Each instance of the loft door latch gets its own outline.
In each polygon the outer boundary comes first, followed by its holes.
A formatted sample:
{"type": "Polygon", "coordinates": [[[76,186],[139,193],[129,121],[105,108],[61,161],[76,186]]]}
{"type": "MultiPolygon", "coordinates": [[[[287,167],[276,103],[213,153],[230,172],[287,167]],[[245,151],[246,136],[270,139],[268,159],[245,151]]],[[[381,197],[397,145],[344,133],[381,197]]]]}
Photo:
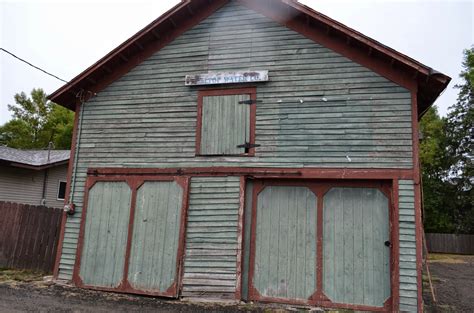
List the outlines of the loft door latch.
{"type": "Polygon", "coordinates": [[[243,100],[238,102],[238,104],[244,104],[251,105],[263,102],[260,100],[254,100],[250,99],[248,100],[243,100]]]}
{"type": "Polygon", "coordinates": [[[245,144],[239,145],[236,147],[239,148],[250,149],[262,146],[258,144],[253,144],[246,142],[245,144]]]}

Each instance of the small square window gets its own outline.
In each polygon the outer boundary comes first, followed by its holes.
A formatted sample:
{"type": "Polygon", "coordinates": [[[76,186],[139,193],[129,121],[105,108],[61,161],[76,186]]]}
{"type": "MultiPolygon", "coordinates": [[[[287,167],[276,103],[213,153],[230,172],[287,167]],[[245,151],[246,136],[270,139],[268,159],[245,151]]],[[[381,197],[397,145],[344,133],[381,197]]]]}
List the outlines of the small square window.
{"type": "Polygon", "coordinates": [[[65,199],[66,189],[66,185],[67,185],[66,181],[59,181],[59,185],[58,189],[57,200],[63,200],[65,199]]]}
{"type": "Polygon", "coordinates": [[[244,88],[242,89],[233,89],[211,90],[200,91],[198,97],[198,114],[196,148],[196,154],[204,156],[254,156],[255,132],[256,96],[256,88],[244,88]]]}

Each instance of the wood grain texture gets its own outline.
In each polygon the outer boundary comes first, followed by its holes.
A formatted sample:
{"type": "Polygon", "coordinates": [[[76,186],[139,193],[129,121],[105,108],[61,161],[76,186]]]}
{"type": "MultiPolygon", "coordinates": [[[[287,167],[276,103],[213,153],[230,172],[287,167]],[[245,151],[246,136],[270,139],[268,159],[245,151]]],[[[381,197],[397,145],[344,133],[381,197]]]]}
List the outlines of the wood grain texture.
{"type": "Polygon", "coordinates": [[[174,181],[172,182],[146,182],[138,189],[133,231],[128,279],[132,287],[138,290],[160,292],[166,292],[176,280],[177,258],[183,194],[183,189],[174,181]]]}
{"type": "Polygon", "coordinates": [[[308,299],[316,290],[316,204],[317,199],[314,193],[305,187],[285,186],[268,186],[258,195],[257,211],[255,269],[253,281],[255,287],[262,296],[289,299],[308,299]]]}
{"type": "Polygon", "coordinates": [[[182,297],[199,297],[205,294],[207,298],[233,299],[236,291],[236,280],[237,252],[240,248],[237,241],[238,231],[239,197],[240,177],[194,177],[191,181],[188,214],[182,297]]]}
{"type": "Polygon", "coordinates": [[[123,272],[125,259],[125,255],[131,200],[131,191],[129,186],[124,182],[98,182],[93,186],[89,192],[89,198],[84,236],[84,242],[80,267],[80,276],[85,285],[103,287],[118,287],[123,278],[123,272]]]}
{"type": "Polygon", "coordinates": [[[389,210],[388,199],[379,190],[371,188],[345,188],[332,188],[324,197],[323,250],[323,292],[334,302],[341,303],[382,307],[391,294],[390,289],[390,249],[383,244],[390,240],[389,223],[389,210]]]}

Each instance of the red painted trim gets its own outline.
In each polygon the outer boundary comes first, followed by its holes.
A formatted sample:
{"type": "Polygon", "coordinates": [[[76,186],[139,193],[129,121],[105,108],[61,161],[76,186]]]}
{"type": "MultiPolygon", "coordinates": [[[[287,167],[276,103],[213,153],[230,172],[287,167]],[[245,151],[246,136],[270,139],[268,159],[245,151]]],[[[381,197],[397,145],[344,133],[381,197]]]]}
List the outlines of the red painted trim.
{"type": "Polygon", "coordinates": [[[122,293],[128,293],[176,298],[181,285],[185,238],[185,230],[189,191],[189,177],[157,176],[122,176],[116,175],[106,177],[88,176],[86,183],[86,188],[84,202],[84,206],[81,221],[79,237],[73,274],[73,281],[76,286],[93,290],[112,291],[122,293]],[[138,289],[132,286],[128,280],[128,273],[130,258],[134,221],[136,201],[138,189],[146,181],[175,181],[180,185],[183,190],[183,194],[181,212],[180,231],[177,255],[176,258],[176,273],[175,280],[171,286],[164,292],[158,292],[138,289]],[[130,212],[123,276],[121,282],[117,287],[113,288],[102,287],[86,285],[80,276],[80,271],[85,232],[85,226],[87,211],[89,193],[92,187],[98,182],[104,181],[109,181],[126,182],[129,186],[132,194],[131,197],[130,212]]]}
{"type": "MultiPolygon", "coordinates": [[[[248,87],[246,88],[229,88],[221,89],[223,88],[213,89],[203,89],[198,91],[197,115],[196,132],[196,156],[213,157],[216,157],[212,155],[201,155],[202,126],[203,102],[203,97],[214,96],[235,95],[246,94],[250,94],[250,99],[256,101],[256,87],[248,87]]],[[[250,144],[255,144],[256,114],[256,104],[250,105],[250,144]]],[[[255,156],[255,149],[249,149],[249,153],[243,153],[237,156],[255,156]]],[[[232,156],[230,155],[224,155],[227,156],[232,156]]]]}
{"type": "Polygon", "coordinates": [[[416,236],[416,260],[417,282],[418,304],[418,312],[422,313],[423,311],[422,283],[422,235],[422,228],[421,205],[421,188],[420,184],[415,184],[414,187],[415,214],[416,236]]]}
{"type": "Polygon", "coordinates": [[[400,280],[399,273],[400,269],[399,264],[400,247],[399,238],[399,183],[397,179],[392,180],[392,194],[391,221],[391,233],[392,251],[391,255],[392,273],[391,277],[392,287],[392,308],[394,312],[399,312],[399,285],[400,287],[399,280],[400,280]]]}
{"type": "MultiPolygon", "coordinates": [[[[70,196],[73,169],[75,161],[75,156],[77,140],[78,124],[80,111],[79,108],[80,104],[76,104],[75,114],[74,121],[70,155],[67,173],[67,182],[65,194],[64,204],[67,204],[69,202],[71,195],[70,196]]],[[[58,279],[59,274],[60,260],[61,258],[66,226],[67,216],[66,212],[63,211],[61,219],[60,232],[54,268],[53,271],[53,278],[58,279]]]]}
{"type": "Polygon", "coordinates": [[[289,168],[251,167],[247,168],[237,167],[191,167],[189,168],[92,168],[88,170],[88,175],[100,176],[135,175],[156,175],[179,176],[228,176],[233,175],[237,176],[244,175],[252,176],[256,178],[280,178],[284,177],[291,178],[332,179],[362,179],[391,180],[396,178],[401,179],[413,179],[413,170],[409,169],[358,169],[336,168],[289,168]]]}
{"type": "Polygon", "coordinates": [[[178,264],[178,267],[176,279],[176,289],[175,293],[178,297],[182,289],[183,280],[184,272],[184,262],[186,242],[186,228],[188,215],[189,201],[190,185],[191,179],[188,177],[177,177],[176,180],[181,186],[183,189],[183,193],[184,197],[182,205],[181,214],[181,220],[179,236],[178,250],[176,264],[178,264]]]}
{"type": "Polygon", "coordinates": [[[398,201],[396,205],[393,191],[395,186],[393,180],[350,180],[346,181],[336,180],[303,180],[268,179],[266,180],[256,180],[254,184],[252,210],[251,244],[249,280],[249,298],[256,301],[307,305],[368,311],[376,311],[391,312],[399,306],[393,304],[398,301],[398,279],[393,279],[398,273],[398,201]],[[381,191],[387,198],[389,206],[390,239],[393,243],[390,256],[391,260],[390,268],[391,276],[390,286],[391,288],[391,295],[384,303],[384,307],[377,307],[336,303],[332,302],[324,293],[322,284],[323,270],[323,205],[324,195],[331,189],[337,187],[348,187],[375,188],[381,191]],[[303,186],[309,188],[317,197],[317,262],[316,269],[317,273],[316,291],[307,299],[287,299],[263,296],[259,292],[254,286],[255,264],[257,210],[258,194],[267,186],[303,186]]]}
{"type": "Polygon", "coordinates": [[[236,284],[236,290],[235,299],[240,300],[242,296],[242,282],[243,262],[244,240],[243,241],[244,231],[244,219],[245,201],[246,193],[245,195],[246,185],[246,180],[244,176],[240,176],[239,195],[240,193],[239,200],[238,225],[238,233],[237,244],[238,248],[237,253],[237,267],[236,272],[237,270],[236,277],[237,275],[236,284]]]}
{"type": "Polygon", "coordinates": [[[422,283],[422,240],[423,236],[422,231],[422,208],[420,167],[419,152],[419,125],[416,112],[418,111],[418,93],[415,89],[412,93],[412,125],[413,147],[413,157],[414,179],[415,222],[416,236],[417,281],[418,303],[418,312],[423,312],[422,283]]]}
{"type": "Polygon", "coordinates": [[[419,149],[419,127],[417,115],[418,107],[417,94],[416,90],[411,93],[412,105],[412,126],[413,156],[413,160],[414,180],[415,184],[420,184],[420,172],[419,149]]]}

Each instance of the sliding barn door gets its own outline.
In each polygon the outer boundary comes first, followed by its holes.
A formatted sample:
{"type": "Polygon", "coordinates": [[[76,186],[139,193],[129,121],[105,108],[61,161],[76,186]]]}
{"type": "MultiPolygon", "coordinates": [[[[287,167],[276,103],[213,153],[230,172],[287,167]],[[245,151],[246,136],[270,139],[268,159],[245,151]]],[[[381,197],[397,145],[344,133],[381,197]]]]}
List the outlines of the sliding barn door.
{"type": "Polygon", "coordinates": [[[177,258],[179,239],[183,190],[176,182],[156,181],[158,182],[146,182],[138,189],[135,212],[128,278],[130,285],[136,290],[152,290],[157,293],[172,293],[176,296],[177,288],[177,258]]]}
{"type": "Polygon", "coordinates": [[[314,193],[306,187],[292,186],[267,186],[258,194],[256,209],[256,234],[253,285],[260,297],[290,299],[298,299],[307,300],[316,290],[316,251],[317,199],[314,193]]]}
{"type": "Polygon", "coordinates": [[[82,284],[94,287],[114,288],[118,288],[123,279],[124,273],[124,269],[131,201],[131,190],[129,186],[126,182],[97,182],[89,191],[82,252],[80,266],[80,276],[82,284]]]}
{"type": "Polygon", "coordinates": [[[330,189],[324,196],[323,220],[323,290],[325,294],[332,302],[337,303],[382,307],[390,295],[389,203],[387,198],[380,190],[373,188],[360,188],[339,187],[330,189]]]}
{"type": "Polygon", "coordinates": [[[150,177],[148,181],[138,177],[128,176],[121,181],[102,181],[91,177],[90,188],[87,194],[79,244],[74,279],[77,285],[81,287],[160,296],[178,297],[179,267],[184,241],[184,221],[183,217],[185,209],[184,199],[187,192],[187,178],[160,178],[150,177]]]}

